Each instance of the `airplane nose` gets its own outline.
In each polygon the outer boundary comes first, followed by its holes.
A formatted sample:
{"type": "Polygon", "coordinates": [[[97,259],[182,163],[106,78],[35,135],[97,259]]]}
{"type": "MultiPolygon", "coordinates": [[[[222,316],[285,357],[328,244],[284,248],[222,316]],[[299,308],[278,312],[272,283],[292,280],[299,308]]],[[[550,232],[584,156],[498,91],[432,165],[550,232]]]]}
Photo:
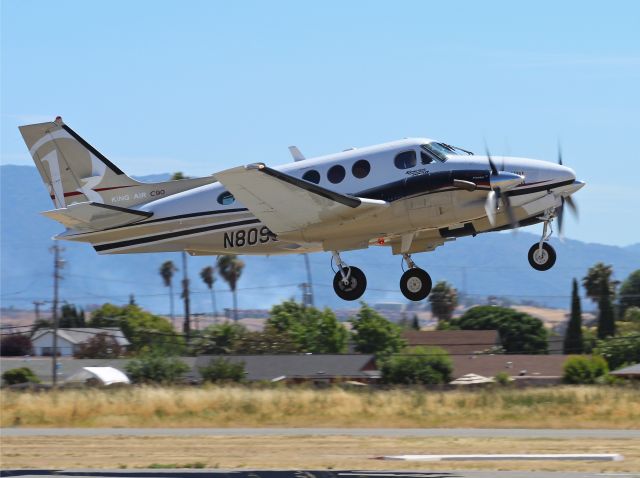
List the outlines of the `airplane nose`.
{"type": "Polygon", "coordinates": [[[576,174],[574,170],[568,167],[564,166],[558,166],[560,167],[563,178],[566,178],[566,180],[570,180],[575,181],[576,179],[576,174]]]}

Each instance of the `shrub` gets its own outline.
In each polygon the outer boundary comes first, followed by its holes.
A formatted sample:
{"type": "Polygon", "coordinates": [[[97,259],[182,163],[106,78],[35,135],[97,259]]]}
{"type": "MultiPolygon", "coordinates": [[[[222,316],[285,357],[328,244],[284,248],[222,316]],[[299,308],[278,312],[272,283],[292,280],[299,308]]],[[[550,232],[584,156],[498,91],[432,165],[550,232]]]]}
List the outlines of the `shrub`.
{"type": "Polygon", "coordinates": [[[199,368],[200,373],[204,381],[211,382],[227,381],[240,382],[244,380],[245,374],[245,366],[244,362],[238,363],[233,363],[226,359],[220,357],[215,359],[211,360],[209,364],[203,367],[199,368]]]}
{"type": "Polygon", "coordinates": [[[22,367],[8,370],[2,374],[2,379],[6,385],[11,385],[23,383],[40,383],[40,380],[29,367],[22,367]]]}
{"type": "Polygon", "coordinates": [[[592,384],[596,383],[598,378],[607,374],[609,370],[607,363],[601,356],[576,356],[568,359],[563,366],[563,379],[566,383],[575,384],[592,384]]]}
{"type": "Polygon", "coordinates": [[[511,384],[512,380],[510,375],[506,372],[505,371],[501,371],[496,374],[494,378],[496,383],[500,385],[505,386],[511,384]]]}
{"type": "Polygon", "coordinates": [[[640,334],[632,332],[628,332],[618,336],[605,339],[598,341],[595,350],[598,354],[603,356],[606,360],[609,366],[610,370],[614,370],[626,364],[635,364],[640,362],[640,334]]]}
{"type": "Polygon", "coordinates": [[[161,355],[157,353],[150,353],[133,360],[126,365],[125,369],[131,380],[135,383],[160,383],[167,384],[177,382],[189,368],[186,364],[176,357],[161,355]]]}
{"type": "Polygon", "coordinates": [[[31,339],[26,335],[18,334],[16,335],[10,335],[3,337],[0,343],[0,354],[3,356],[17,356],[32,355],[32,344],[31,339]]]}
{"type": "Polygon", "coordinates": [[[441,384],[448,383],[451,379],[451,375],[453,368],[452,361],[446,352],[442,349],[438,347],[416,347],[406,354],[392,356],[383,362],[381,369],[382,375],[382,382],[390,384],[441,384]]]}
{"type": "Polygon", "coordinates": [[[80,345],[79,349],[74,353],[74,357],[80,359],[86,358],[95,359],[99,359],[116,358],[122,355],[124,351],[115,338],[109,335],[106,333],[100,333],[92,337],[86,342],[80,345]]]}

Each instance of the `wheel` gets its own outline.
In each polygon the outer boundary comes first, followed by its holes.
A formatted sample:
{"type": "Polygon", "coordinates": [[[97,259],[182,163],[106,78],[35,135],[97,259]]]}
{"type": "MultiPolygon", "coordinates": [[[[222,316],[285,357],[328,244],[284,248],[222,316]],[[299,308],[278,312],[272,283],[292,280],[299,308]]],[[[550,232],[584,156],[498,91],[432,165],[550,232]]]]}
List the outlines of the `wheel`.
{"type": "Polygon", "coordinates": [[[365,292],[367,284],[366,276],[359,268],[351,266],[342,270],[349,275],[347,285],[343,282],[341,273],[337,272],[334,277],[333,284],[334,290],[339,297],[344,300],[351,301],[359,299],[365,292]]]}
{"type": "Polygon", "coordinates": [[[432,281],[430,276],[425,270],[418,268],[412,268],[403,273],[400,282],[400,288],[403,295],[408,299],[414,301],[419,301],[425,299],[430,293],[432,286],[432,281]]]}
{"type": "Polygon", "coordinates": [[[546,271],[554,266],[556,259],[556,253],[553,247],[545,241],[542,246],[542,250],[540,250],[538,242],[530,248],[528,255],[528,261],[533,268],[539,271],[546,271]]]}

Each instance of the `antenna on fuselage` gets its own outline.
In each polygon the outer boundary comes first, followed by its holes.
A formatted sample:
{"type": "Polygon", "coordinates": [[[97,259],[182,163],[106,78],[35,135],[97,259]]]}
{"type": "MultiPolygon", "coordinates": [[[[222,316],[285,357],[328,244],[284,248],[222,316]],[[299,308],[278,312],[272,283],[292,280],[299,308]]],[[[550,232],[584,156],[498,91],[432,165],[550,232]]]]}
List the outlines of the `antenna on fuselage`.
{"type": "Polygon", "coordinates": [[[300,161],[307,159],[305,157],[297,147],[298,146],[289,146],[289,150],[295,162],[300,161]]]}

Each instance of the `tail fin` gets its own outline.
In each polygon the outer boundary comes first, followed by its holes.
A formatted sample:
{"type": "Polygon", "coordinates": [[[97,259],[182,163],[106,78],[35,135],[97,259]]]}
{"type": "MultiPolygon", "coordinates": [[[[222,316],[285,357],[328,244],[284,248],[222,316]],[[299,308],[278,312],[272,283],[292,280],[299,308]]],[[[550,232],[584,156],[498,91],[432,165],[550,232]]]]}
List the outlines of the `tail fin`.
{"type": "Polygon", "coordinates": [[[72,204],[87,202],[112,205],[122,207],[129,207],[148,202],[215,181],[214,176],[158,183],[142,183],[131,178],[64,123],[58,116],[55,121],[18,127],[57,209],[64,208],[72,204]]]}
{"type": "Polygon", "coordinates": [[[63,208],[69,203],[92,201],[104,203],[99,191],[135,186],[141,184],[130,178],[122,171],[70,128],[58,117],[55,122],[50,122],[23,126],[19,128],[25,142],[57,208],[63,208]]]}

